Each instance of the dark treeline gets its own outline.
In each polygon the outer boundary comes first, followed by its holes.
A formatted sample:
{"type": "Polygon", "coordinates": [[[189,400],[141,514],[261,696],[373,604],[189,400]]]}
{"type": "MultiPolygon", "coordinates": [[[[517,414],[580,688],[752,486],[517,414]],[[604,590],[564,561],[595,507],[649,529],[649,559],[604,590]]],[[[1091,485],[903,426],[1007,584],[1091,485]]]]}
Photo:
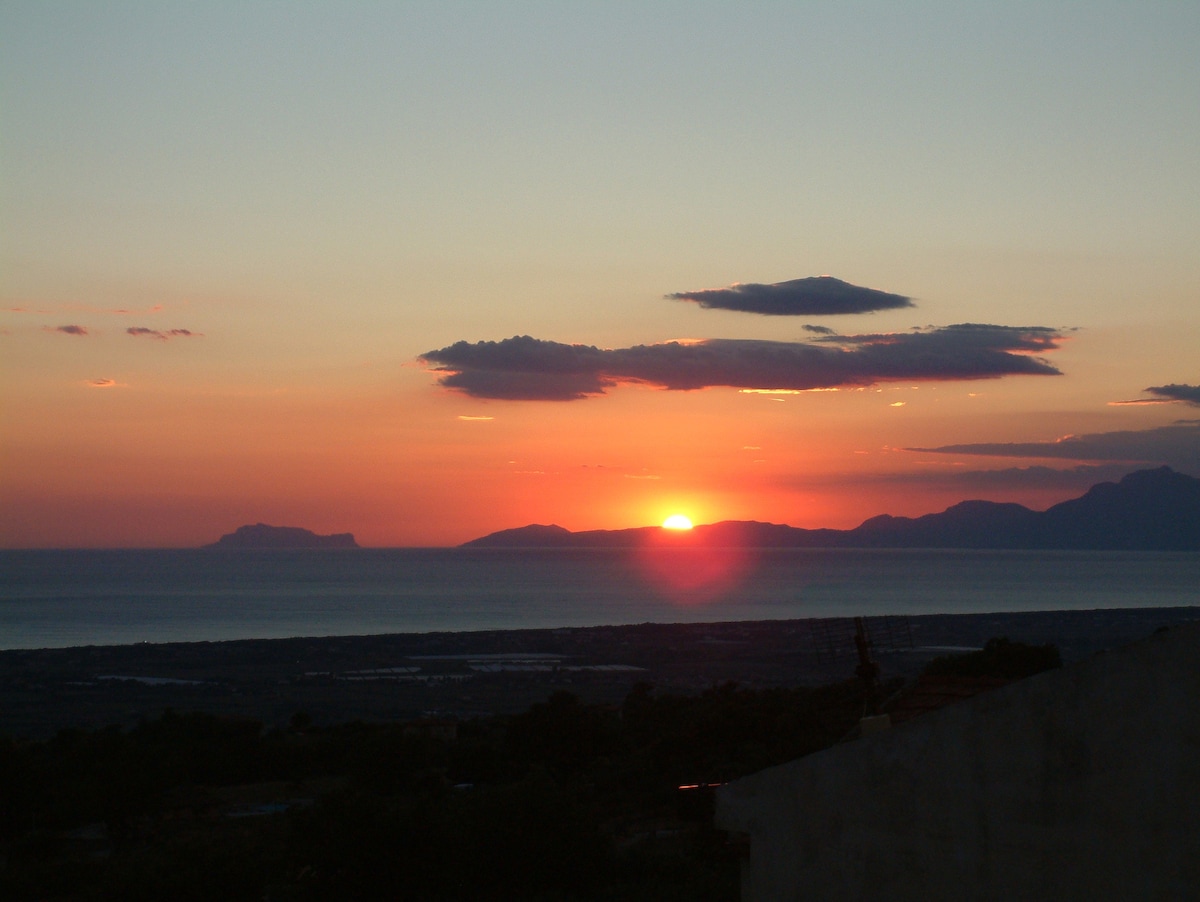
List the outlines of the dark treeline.
{"type": "Polygon", "coordinates": [[[519,715],[458,723],[347,724],[317,728],[299,713],[289,729],[264,730],[257,721],[169,711],[132,729],[66,730],[44,743],[0,739],[0,897],[15,899],[394,899],[717,900],[737,897],[737,863],[724,838],[710,829],[711,786],[828,746],[852,732],[865,704],[858,683],[824,687],[753,690],[726,683],[696,696],[659,695],[645,683],[635,687],[620,707],[588,704],[563,691],[519,715]]]}
{"type": "Polygon", "coordinates": [[[990,639],[982,650],[966,654],[945,656],[934,659],[925,666],[924,673],[931,676],[995,677],[1008,680],[1021,679],[1044,671],[1061,667],[1062,659],[1058,647],[1052,644],[1042,645],[1028,645],[1001,637],[990,639]]]}

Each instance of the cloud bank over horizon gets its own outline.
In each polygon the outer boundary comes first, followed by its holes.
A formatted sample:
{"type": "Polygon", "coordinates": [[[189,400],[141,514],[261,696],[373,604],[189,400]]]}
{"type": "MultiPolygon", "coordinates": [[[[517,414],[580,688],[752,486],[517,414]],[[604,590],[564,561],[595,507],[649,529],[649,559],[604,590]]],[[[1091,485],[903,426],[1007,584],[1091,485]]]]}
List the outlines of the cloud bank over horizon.
{"type": "Polygon", "coordinates": [[[1119,480],[1131,472],[1145,467],[1144,463],[1106,462],[1058,467],[1036,464],[995,469],[969,469],[947,463],[945,467],[919,469],[900,472],[883,472],[868,474],[857,472],[827,475],[795,474],[778,480],[779,485],[786,490],[813,490],[831,486],[851,488],[865,485],[915,487],[960,493],[966,497],[977,498],[998,494],[1003,496],[1011,491],[1085,491],[1100,482],[1119,480]]]}
{"type": "Polygon", "coordinates": [[[1015,443],[975,443],[904,449],[918,452],[1042,459],[1064,459],[1080,461],[1118,461],[1165,464],[1192,473],[1200,473],[1200,420],[1183,420],[1170,425],[1146,430],[1129,430],[1066,436],[1051,441],[1015,443]]]}
{"type": "Polygon", "coordinates": [[[423,354],[419,359],[441,375],[439,385],[474,397],[507,400],[577,400],[603,394],[622,383],[639,383],[675,391],[715,387],[804,390],[843,387],[863,387],[886,381],[955,381],[997,378],[1010,375],[1061,375],[1057,368],[1036,355],[1055,350],[1063,338],[1062,331],[1047,327],[1016,327],[969,323],[904,332],[851,335],[823,334],[807,342],[738,339],[713,339],[607,349],[518,336],[500,341],[461,342],[423,354]]]}
{"type": "Polygon", "coordinates": [[[756,283],[738,283],[722,288],[671,293],[663,296],[667,299],[693,302],[706,309],[717,309],[776,316],[857,314],[915,306],[910,297],[854,285],[830,276],[817,276],[770,284],[756,283]]]}

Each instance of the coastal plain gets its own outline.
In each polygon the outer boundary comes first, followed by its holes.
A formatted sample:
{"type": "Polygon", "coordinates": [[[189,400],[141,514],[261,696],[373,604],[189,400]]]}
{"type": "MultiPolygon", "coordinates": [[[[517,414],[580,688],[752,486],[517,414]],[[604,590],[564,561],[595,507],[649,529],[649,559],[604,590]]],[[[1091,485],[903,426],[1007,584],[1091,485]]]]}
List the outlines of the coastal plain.
{"type": "MultiPolygon", "coordinates": [[[[41,739],[67,728],[130,727],[170,709],[256,719],[268,727],[288,725],[298,714],[316,724],[434,719],[453,721],[521,712],[557,691],[567,690],[586,702],[618,704],[636,683],[649,683],[662,693],[693,694],[726,681],[757,688],[824,684],[853,678],[857,661],[851,617],[688,624],[644,624],[579,628],[394,634],[0,651],[0,732],[16,739],[41,739]]],[[[934,657],[980,648],[991,638],[1058,646],[1065,663],[1133,642],[1164,628],[1200,618],[1200,606],[865,618],[882,676],[911,678],[934,657]]]]}

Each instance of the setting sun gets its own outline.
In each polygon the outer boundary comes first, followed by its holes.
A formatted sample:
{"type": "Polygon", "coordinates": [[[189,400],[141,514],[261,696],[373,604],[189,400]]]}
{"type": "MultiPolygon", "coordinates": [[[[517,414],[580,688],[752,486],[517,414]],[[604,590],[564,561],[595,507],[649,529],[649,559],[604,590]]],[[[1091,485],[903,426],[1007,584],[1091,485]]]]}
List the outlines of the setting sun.
{"type": "Polygon", "coordinates": [[[693,523],[687,516],[680,514],[674,514],[663,520],[662,527],[666,529],[683,530],[689,530],[693,528],[693,523]]]}

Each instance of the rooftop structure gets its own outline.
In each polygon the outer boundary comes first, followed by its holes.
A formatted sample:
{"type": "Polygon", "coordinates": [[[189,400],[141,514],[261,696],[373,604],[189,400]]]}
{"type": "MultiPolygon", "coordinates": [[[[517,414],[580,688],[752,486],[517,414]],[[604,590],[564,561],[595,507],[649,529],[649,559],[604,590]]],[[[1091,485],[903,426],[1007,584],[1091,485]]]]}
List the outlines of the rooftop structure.
{"type": "Polygon", "coordinates": [[[1144,641],[977,695],[865,737],[733,782],[717,792],[717,827],[750,839],[743,868],[743,902],[819,899],[976,899],[1195,898],[1200,881],[1200,622],[1159,632],[1144,641]]]}

